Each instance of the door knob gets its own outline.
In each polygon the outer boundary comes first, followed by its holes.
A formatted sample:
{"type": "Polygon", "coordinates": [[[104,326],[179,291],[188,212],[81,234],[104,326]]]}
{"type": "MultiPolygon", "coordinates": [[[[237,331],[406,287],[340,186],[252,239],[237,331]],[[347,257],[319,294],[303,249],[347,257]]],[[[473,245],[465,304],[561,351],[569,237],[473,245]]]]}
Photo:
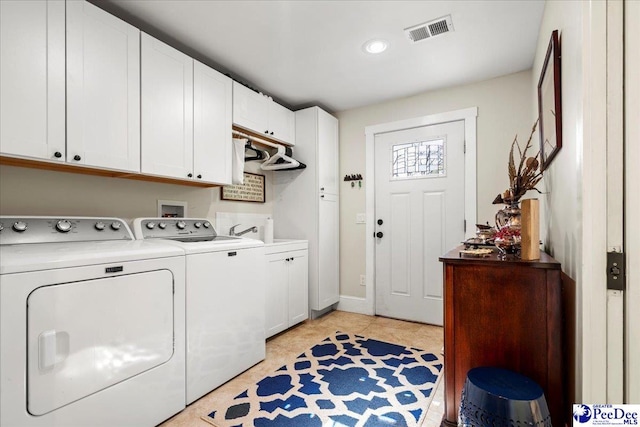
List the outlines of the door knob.
{"type": "Polygon", "coordinates": [[[82,160],[81,159],[81,156],[79,155],[75,155],[73,158],[73,160],[78,161],[82,160]]]}
{"type": "Polygon", "coordinates": [[[378,225],[382,225],[383,224],[383,220],[382,219],[378,219],[377,222],[378,225]]]}
{"type": "Polygon", "coordinates": [[[380,232],[374,233],[374,237],[381,238],[383,237],[383,232],[382,232],[378,231],[380,232]]]}

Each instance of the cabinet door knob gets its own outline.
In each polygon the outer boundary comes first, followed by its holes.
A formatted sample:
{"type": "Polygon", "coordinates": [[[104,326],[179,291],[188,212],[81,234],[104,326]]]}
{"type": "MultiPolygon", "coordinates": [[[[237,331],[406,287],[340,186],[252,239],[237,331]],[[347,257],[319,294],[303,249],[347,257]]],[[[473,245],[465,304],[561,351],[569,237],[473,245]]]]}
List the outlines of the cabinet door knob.
{"type": "Polygon", "coordinates": [[[322,198],[323,198],[326,196],[324,195],[319,196],[322,198]]]}
{"type": "Polygon", "coordinates": [[[194,174],[190,173],[187,175],[189,178],[193,177],[193,175],[194,174]]]}
{"type": "Polygon", "coordinates": [[[378,225],[382,225],[383,224],[383,220],[382,219],[378,219],[377,222],[378,225]]]}
{"type": "Polygon", "coordinates": [[[272,131],[268,134],[273,135],[274,135],[274,132],[272,131]]]}
{"type": "Polygon", "coordinates": [[[56,158],[60,158],[62,157],[62,153],[58,151],[57,150],[54,154],[55,159],[56,158]]]}
{"type": "Polygon", "coordinates": [[[378,232],[373,235],[378,238],[382,238],[383,236],[383,232],[379,232],[381,231],[378,232]]]}
{"type": "Polygon", "coordinates": [[[75,155],[73,158],[73,160],[78,161],[82,160],[81,159],[81,156],[79,155],[75,155]]]}
{"type": "Polygon", "coordinates": [[[201,173],[200,175],[199,173],[197,176],[198,179],[201,179],[202,177],[201,173]]]}
{"type": "Polygon", "coordinates": [[[265,130],[264,133],[267,134],[270,132],[267,130],[265,130]]]}

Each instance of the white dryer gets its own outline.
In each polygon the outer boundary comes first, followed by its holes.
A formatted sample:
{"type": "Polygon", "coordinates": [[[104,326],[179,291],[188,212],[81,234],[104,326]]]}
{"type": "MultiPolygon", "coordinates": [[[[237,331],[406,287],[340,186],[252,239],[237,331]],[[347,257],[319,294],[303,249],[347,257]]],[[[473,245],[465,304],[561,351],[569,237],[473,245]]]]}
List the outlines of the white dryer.
{"type": "Polygon", "coordinates": [[[0,426],[154,426],[183,409],[185,405],[184,314],[184,253],[176,247],[137,241],[124,221],[113,218],[80,218],[10,217],[2,216],[0,224],[0,426]]]}
{"type": "Polygon", "coordinates": [[[219,235],[207,219],[159,218],[140,218],[133,221],[133,227],[136,238],[165,244],[169,242],[186,252],[186,378],[187,404],[191,403],[257,363],[265,358],[265,272],[266,266],[263,241],[219,235]]]}

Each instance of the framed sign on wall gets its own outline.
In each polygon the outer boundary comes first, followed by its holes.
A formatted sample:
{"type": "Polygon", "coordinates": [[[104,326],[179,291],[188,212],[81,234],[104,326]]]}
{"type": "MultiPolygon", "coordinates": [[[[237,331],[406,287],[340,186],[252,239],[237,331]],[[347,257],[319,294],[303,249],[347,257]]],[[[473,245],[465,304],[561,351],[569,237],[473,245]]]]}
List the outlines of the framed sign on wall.
{"type": "Polygon", "coordinates": [[[256,174],[244,172],[244,184],[223,186],[221,190],[221,200],[237,201],[250,202],[265,203],[265,175],[256,174]]]}

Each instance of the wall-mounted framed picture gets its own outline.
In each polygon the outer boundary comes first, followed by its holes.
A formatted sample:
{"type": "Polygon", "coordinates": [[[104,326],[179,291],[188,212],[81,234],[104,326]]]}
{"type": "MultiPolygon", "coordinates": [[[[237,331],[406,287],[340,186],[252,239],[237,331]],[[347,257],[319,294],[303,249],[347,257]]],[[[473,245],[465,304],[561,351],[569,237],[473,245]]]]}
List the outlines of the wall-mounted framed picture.
{"type": "Polygon", "coordinates": [[[538,86],[538,98],[540,146],[541,170],[545,170],[562,147],[562,119],[561,96],[561,60],[558,30],[553,30],[542,68],[538,86]]]}
{"type": "Polygon", "coordinates": [[[265,203],[265,175],[256,174],[244,172],[244,184],[236,185],[223,186],[221,190],[221,200],[237,201],[250,202],[265,203]]]}

